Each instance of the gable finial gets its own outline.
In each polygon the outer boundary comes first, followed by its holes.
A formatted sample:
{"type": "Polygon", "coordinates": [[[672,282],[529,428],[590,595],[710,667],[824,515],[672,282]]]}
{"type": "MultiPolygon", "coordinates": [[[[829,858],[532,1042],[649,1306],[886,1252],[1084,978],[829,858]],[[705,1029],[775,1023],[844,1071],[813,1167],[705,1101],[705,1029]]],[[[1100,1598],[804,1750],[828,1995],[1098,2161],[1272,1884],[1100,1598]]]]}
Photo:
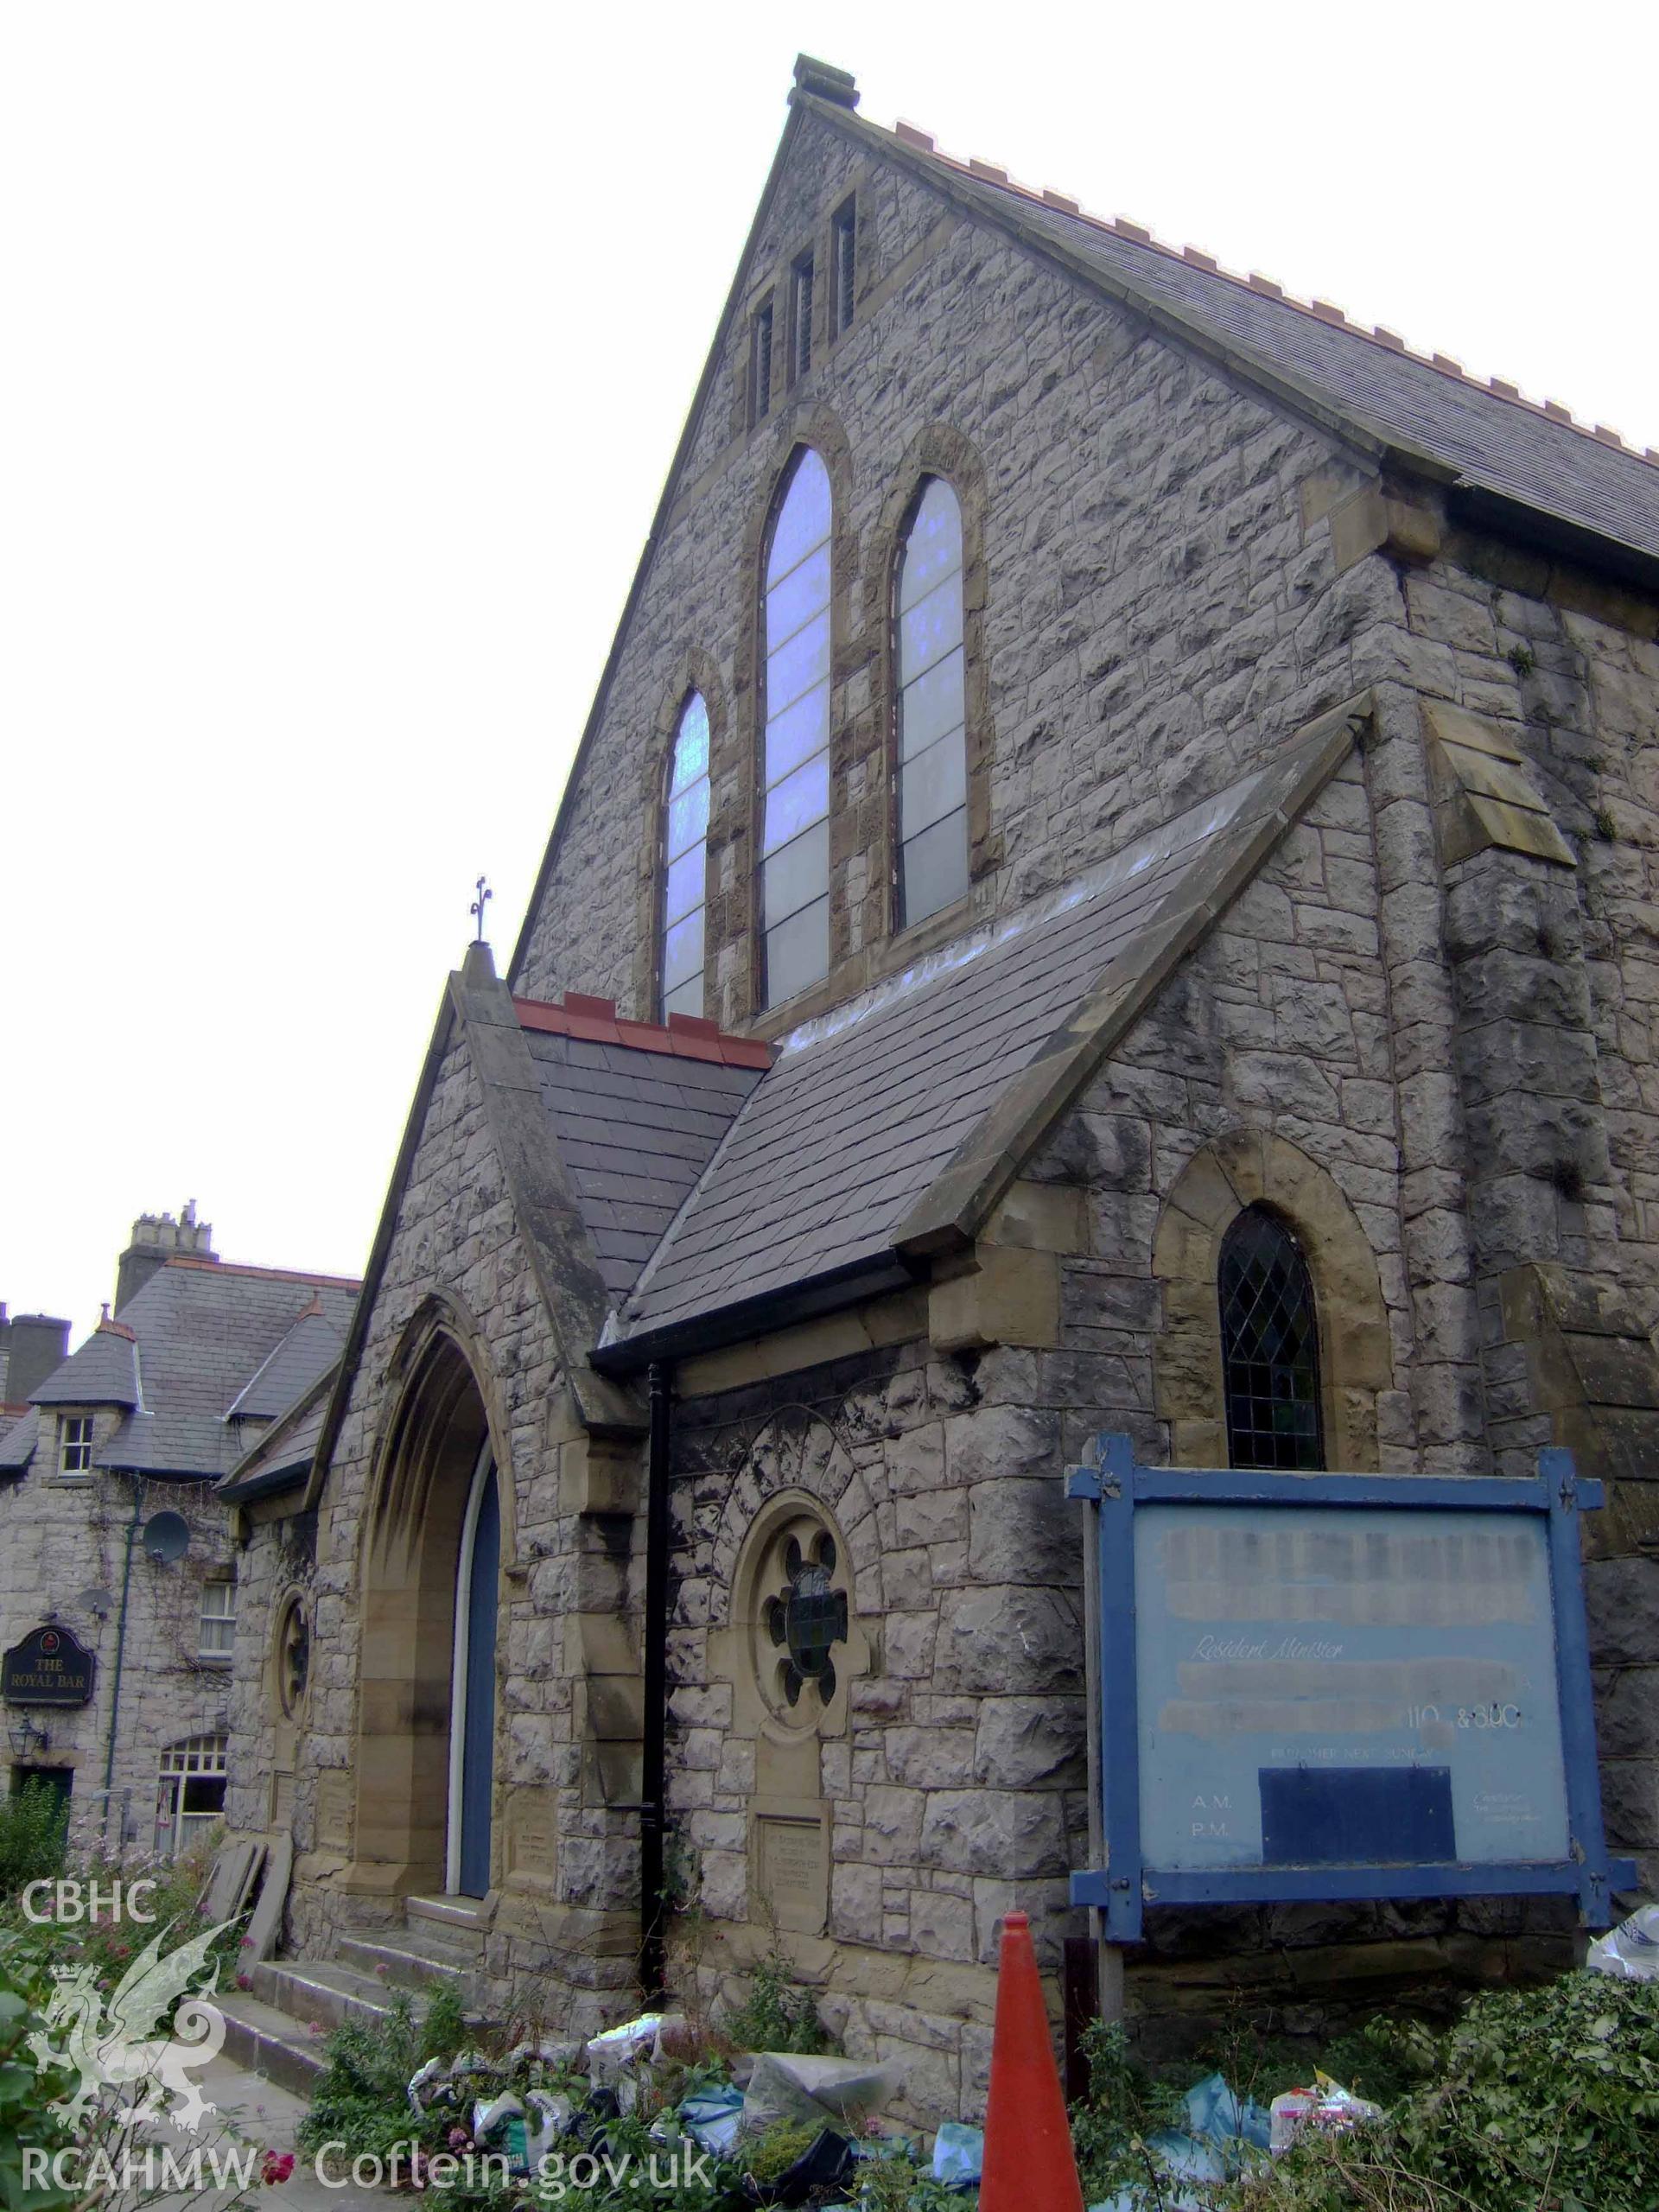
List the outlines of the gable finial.
{"type": "Polygon", "coordinates": [[[486,878],[481,874],[476,880],[477,896],[468,910],[476,922],[475,942],[481,944],[485,940],[485,906],[493,895],[493,891],[487,886],[486,878]]]}

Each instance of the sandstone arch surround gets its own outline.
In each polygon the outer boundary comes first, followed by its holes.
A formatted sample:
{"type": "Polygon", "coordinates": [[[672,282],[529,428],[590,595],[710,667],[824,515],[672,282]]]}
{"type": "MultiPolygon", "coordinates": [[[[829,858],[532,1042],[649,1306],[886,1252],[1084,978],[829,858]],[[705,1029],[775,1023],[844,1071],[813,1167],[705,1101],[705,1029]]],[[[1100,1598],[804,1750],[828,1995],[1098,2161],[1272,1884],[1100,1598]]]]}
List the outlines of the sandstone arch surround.
{"type": "Polygon", "coordinates": [[[741,1021],[764,1014],[758,995],[759,869],[764,800],[762,782],[765,574],[767,553],[784,486],[798,450],[816,450],[828,474],[831,494],[830,635],[830,978],[846,955],[849,929],[844,887],[851,838],[847,801],[852,744],[846,699],[849,679],[867,658],[867,645],[854,624],[855,582],[859,566],[851,443],[837,416],[820,404],[785,409],[778,417],[761,478],[746,523],[737,569],[736,652],[731,700],[730,737],[715,758],[731,777],[732,802],[725,806],[715,797],[710,827],[711,874],[731,885],[729,895],[712,891],[709,945],[720,953],[719,973],[734,975],[734,1015],[741,1021]],[[728,847],[733,855],[729,868],[721,859],[728,847]]]}
{"type": "Polygon", "coordinates": [[[1231,1223],[1250,1205],[1267,1205],[1291,1224],[1304,1245],[1313,1279],[1319,1337],[1320,1387],[1327,1456],[1332,1467],[1364,1471],[1378,1468],[1377,1399],[1393,1383],[1390,1334],[1376,1260],[1353,1208],[1329,1173],[1293,1143],[1270,1133],[1238,1129],[1203,1147],[1188,1162],[1167,1195],[1154,1238],[1152,1268],[1164,1291],[1164,1326],[1154,1345],[1154,1410],[1168,1425],[1172,1463],[1186,1466],[1223,1466],[1228,1462],[1217,1274],[1221,1245],[1231,1223]]]}
{"type": "MultiPolygon", "coordinates": [[[[633,1001],[638,1019],[656,1020],[661,985],[661,905],[664,876],[662,853],[668,814],[667,789],[669,760],[685,703],[694,690],[702,697],[709,721],[711,785],[717,765],[725,760],[730,735],[728,689],[716,658],[696,645],[686,645],[675,662],[673,677],[662,693],[649,743],[641,748],[639,820],[650,824],[650,837],[640,841],[638,868],[639,887],[633,976],[633,1001]]],[[[718,988],[715,974],[715,931],[710,915],[704,1012],[717,1010],[718,988]]],[[[719,890],[712,804],[705,895],[711,903],[719,890]]]]}
{"type": "MultiPolygon", "coordinates": [[[[389,1368],[395,1398],[377,1452],[359,1544],[359,1643],[353,1861],[340,1883],[347,1891],[391,1897],[444,1890],[456,1569],[463,1516],[480,1452],[488,1440],[498,1474],[504,1579],[517,1557],[512,1465],[501,1390],[476,1325],[451,1300],[429,1299],[405,1332],[389,1368]]],[[[495,1853],[501,1853],[501,1762],[497,1755],[495,1853]]],[[[502,1706],[497,1698],[498,1751],[502,1706]]]]}
{"type": "MultiPolygon", "coordinates": [[[[997,868],[1003,860],[1002,840],[991,833],[990,783],[995,747],[985,625],[989,582],[987,549],[990,503],[984,464],[970,440],[948,423],[931,423],[917,434],[894,474],[870,537],[862,579],[863,633],[870,642],[870,701],[855,731],[855,759],[867,764],[870,811],[863,842],[871,854],[871,906],[864,933],[872,938],[899,935],[896,909],[896,672],[893,612],[894,577],[906,535],[925,483],[933,477],[948,483],[957,498],[962,521],[965,744],[968,784],[969,881],[970,888],[997,868]]],[[[918,925],[931,936],[938,931],[938,922],[918,925]]]]}
{"type": "Polygon", "coordinates": [[[821,1771],[823,1747],[849,1735],[852,1687],[873,1665],[880,1609],[880,1548],[873,1501],[841,1438],[828,1420],[806,1408],[785,1408],[772,1415],[753,1437],[713,1537],[708,1652],[709,1682],[730,1686],[733,1742],[747,1746],[741,1761],[747,1772],[742,1855],[727,1850],[704,1855],[704,1898],[718,1918],[761,1924],[775,1915],[779,1924],[806,1937],[823,1935],[828,1923],[832,1800],[821,1771]],[[766,1563],[781,1531],[807,1522],[820,1527],[834,1539],[838,1562],[834,1579],[848,1597],[847,1635],[837,1656],[836,1689],[828,1700],[785,1716],[768,1697],[753,1662],[766,1563]]]}

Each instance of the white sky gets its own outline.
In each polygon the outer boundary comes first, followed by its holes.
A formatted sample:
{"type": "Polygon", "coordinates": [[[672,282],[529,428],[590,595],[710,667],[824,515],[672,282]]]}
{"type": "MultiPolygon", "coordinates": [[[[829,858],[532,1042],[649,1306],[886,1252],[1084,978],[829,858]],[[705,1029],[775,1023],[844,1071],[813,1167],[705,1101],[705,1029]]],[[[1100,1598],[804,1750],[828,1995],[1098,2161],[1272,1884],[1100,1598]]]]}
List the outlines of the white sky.
{"type": "Polygon", "coordinates": [[[473,878],[490,873],[492,938],[505,964],[617,615],[779,133],[798,48],[855,71],[871,118],[919,122],[951,153],[974,153],[1283,282],[1659,446],[1649,209],[1654,18],[1627,8],[1186,4],[1170,8],[738,4],[574,10],[505,0],[0,0],[0,1299],[92,1322],[133,1215],[196,1198],[225,1257],[354,1274],[363,1265],[444,976],[466,943],[473,878]]]}

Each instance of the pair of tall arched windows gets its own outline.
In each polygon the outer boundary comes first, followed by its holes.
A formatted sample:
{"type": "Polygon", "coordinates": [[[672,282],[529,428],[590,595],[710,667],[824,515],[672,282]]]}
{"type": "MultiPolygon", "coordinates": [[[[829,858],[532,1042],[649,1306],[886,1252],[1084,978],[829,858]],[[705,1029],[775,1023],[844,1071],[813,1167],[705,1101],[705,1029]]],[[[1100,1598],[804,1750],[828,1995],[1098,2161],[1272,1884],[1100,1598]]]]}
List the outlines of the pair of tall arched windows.
{"type": "MultiPolygon", "coordinates": [[[[759,1005],[778,1006],[823,979],[829,970],[833,500],[823,459],[810,447],[798,452],[783,481],[768,539],[760,613],[762,639],[759,775],[759,1005]]],[[[969,887],[962,521],[957,495],[942,477],[922,482],[902,530],[891,587],[894,686],[892,772],[894,924],[906,928],[948,906],[969,887]]],[[[671,764],[662,926],[662,1011],[702,1012],[704,842],[708,818],[708,721],[705,702],[694,691],[683,706],[671,764]]]]}

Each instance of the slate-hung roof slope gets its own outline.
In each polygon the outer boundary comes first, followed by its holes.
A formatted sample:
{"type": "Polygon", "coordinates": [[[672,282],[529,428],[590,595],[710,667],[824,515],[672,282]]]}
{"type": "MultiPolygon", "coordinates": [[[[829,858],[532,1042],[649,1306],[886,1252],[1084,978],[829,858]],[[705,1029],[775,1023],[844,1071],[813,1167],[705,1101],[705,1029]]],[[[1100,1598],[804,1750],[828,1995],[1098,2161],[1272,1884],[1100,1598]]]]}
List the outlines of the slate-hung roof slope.
{"type": "Polygon", "coordinates": [[[0,1473],[19,1472],[26,1469],[32,1460],[39,1439],[40,1414],[31,1408],[20,1418],[9,1424],[0,1434],[0,1473]]]}
{"type": "Polygon", "coordinates": [[[1084,268],[1117,296],[1147,306],[1174,332],[1208,337],[1246,372],[1255,364],[1266,383],[1320,399],[1333,415],[1469,493],[1508,500],[1649,561],[1659,560],[1659,469],[1637,454],[1446,368],[1439,368],[1329,314],[1319,313],[1059,205],[938,153],[922,133],[887,131],[831,103],[810,99],[811,111],[863,143],[931,175],[951,196],[1084,268]]]}
{"type": "Polygon", "coordinates": [[[253,1446],[218,1486],[228,1502],[238,1502],[296,1485],[310,1471],[328,1410],[330,1389],[336,1377],[337,1367],[332,1366],[320,1374],[283,1415],[263,1430],[253,1446]]]}
{"type": "Polygon", "coordinates": [[[31,1402],[37,1406],[62,1404],[134,1408],[141,1402],[141,1393],[136,1334],[128,1323],[105,1321],[34,1391],[31,1402]]]}
{"type": "Polygon", "coordinates": [[[627,1293],[772,1058],[765,1045],[721,1037],[713,1023],[663,1031],[634,1023],[590,1018],[582,1027],[614,1033],[607,1040],[553,1031],[550,1020],[563,1011],[520,1001],[518,1008],[566,1175],[592,1238],[607,1291],[613,1300],[627,1293]],[[663,1050],[657,1039],[696,1041],[714,1040],[709,1057],[663,1050]]]}
{"type": "Polygon", "coordinates": [[[330,1320],[320,1297],[315,1297],[227,1409],[226,1420],[275,1420],[338,1360],[344,1343],[343,1327],[330,1320]]]}
{"type": "Polygon", "coordinates": [[[1357,707],[1328,716],[1272,765],[1122,852],[1068,888],[795,1034],[749,1098],[609,1329],[601,1363],[635,1364],[656,1346],[720,1341],[766,1300],[851,1278],[897,1279],[906,1257],[969,1233],[1018,1168],[1020,1138],[1079,1089],[1103,1050],[1245,880],[1349,749],[1357,707]]]}
{"type": "MultiPolygon", "coordinates": [[[[105,1324],[35,1394],[35,1405],[117,1403],[127,1408],[114,1433],[97,1448],[94,1464],[101,1468],[180,1478],[219,1476],[240,1454],[243,1441],[227,1415],[251,1419],[266,1404],[276,1414],[337,1359],[358,1291],[354,1281],[176,1255],[157,1269],[123,1308],[120,1322],[105,1324]],[[130,1395],[113,1398],[122,1357],[137,1383],[130,1395]]],[[[34,1434],[24,1439],[22,1423],[0,1443],[0,1467],[15,1472],[28,1465],[39,1440],[38,1416],[34,1434]]]]}

